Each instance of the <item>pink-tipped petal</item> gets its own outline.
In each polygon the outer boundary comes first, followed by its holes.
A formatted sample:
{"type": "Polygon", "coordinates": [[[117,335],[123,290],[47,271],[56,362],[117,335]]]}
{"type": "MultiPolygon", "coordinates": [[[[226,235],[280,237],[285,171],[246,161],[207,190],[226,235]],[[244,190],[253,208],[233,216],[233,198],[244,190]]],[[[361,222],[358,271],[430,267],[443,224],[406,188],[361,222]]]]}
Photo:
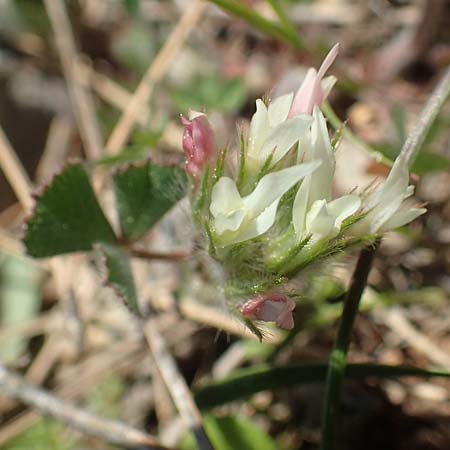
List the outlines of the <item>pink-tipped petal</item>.
{"type": "Polygon", "coordinates": [[[336,44],[329,52],[322,63],[318,72],[312,68],[309,69],[293,101],[288,117],[291,118],[299,114],[306,114],[311,115],[315,106],[321,106],[327,94],[324,91],[322,85],[322,80],[325,74],[336,58],[339,50],[339,44],[336,44]]]}
{"type": "Polygon", "coordinates": [[[294,320],[292,311],[285,311],[277,318],[276,322],[279,327],[288,330],[292,330],[294,327],[294,320]]]}
{"type": "Polygon", "coordinates": [[[185,117],[181,117],[181,124],[185,127],[183,137],[183,147],[186,157],[186,170],[193,178],[198,177],[205,167],[216,155],[216,151],[214,133],[205,115],[201,113],[196,113],[189,111],[190,119],[186,119],[185,117]]]}
{"type": "Polygon", "coordinates": [[[318,72],[318,78],[321,80],[325,75],[325,74],[331,66],[335,60],[339,52],[339,42],[332,47],[332,48],[327,55],[321,65],[318,72]]]}
{"type": "Polygon", "coordinates": [[[288,116],[290,118],[300,114],[310,114],[309,110],[311,109],[312,97],[314,90],[315,80],[317,76],[317,71],[313,68],[309,68],[307,73],[302,83],[295,96],[290,110],[288,116]]]}
{"type": "Polygon", "coordinates": [[[243,316],[251,320],[258,320],[268,322],[276,322],[278,326],[284,329],[292,329],[294,325],[294,321],[292,312],[295,309],[296,303],[286,295],[280,294],[259,294],[245,303],[241,309],[241,312],[243,316]]]}

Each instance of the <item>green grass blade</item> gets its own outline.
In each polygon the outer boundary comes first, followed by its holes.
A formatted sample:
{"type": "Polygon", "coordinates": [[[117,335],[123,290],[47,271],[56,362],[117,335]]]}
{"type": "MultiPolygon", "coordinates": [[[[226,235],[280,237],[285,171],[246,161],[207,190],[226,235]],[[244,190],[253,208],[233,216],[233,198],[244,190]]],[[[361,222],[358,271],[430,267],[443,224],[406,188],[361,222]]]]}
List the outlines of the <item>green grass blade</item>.
{"type": "MultiPolygon", "coordinates": [[[[245,398],[264,390],[275,390],[305,383],[324,383],[327,371],[327,363],[314,363],[310,364],[297,364],[285,366],[276,366],[266,365],[238,370],[232,375],[222,380],[216,381],[197,391],[195,398],[197,405],[202,409],[208,409],[237,400],[245,398]]],[[[426,369],[404,366],[397,366],[370,364],[348,364],[345,377],[356,379],[361,379],[373,376],[383,378],[390,378],[412,376],[423,378],[440,377],[450,378],[450,371],[435,369],[426,369]]]]}
{"type": "Polygon", "coordinates": [[[303,45],[296,32],[294,35],[290,30],[285,27],[271,21],[258,14],[251,8],[239,2],[232,0],[208,0],[212,3],[218,6],[224,10],[242,19],[256,29],[277,39],[290,43],[295,48],[302,48],[303,45]]]}

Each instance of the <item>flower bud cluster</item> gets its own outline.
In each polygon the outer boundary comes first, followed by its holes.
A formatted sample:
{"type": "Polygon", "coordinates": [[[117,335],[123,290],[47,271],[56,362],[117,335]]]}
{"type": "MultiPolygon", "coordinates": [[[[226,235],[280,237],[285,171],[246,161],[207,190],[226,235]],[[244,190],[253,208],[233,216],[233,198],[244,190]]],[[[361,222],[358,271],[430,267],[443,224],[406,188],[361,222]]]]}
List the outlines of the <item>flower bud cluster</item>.
{"type": "Polygon", "coordinates": [[[408,164],[401,158],[397,159],[385,183],[371,192],[349,193],[334,199],[332,192],[335,169],[335,153],[321,108],[336,79],[324,76],[339,52],[337,44],[331,50],[318,70],[309,69],[303,82],[295,95],[291,93],[277,98],[267,104],[260,100],[256,100],[256,111],[252,118],[247,136],[241,135],[241,147],[238,156],[238,169],[233,171],[225,164],[234,153],[216,148],[213,131],[204,114],[191,112],[188,120],[182,118],[185,129],[183,147],[187,157],[186,169],[192,180],[192,204],[194,217],[207,239],[211,256],[221,263],[228,280],[224,289],[232,307],[255,329],[253,321],[272,321],[282,328],[290,329],[294,326],[293,315],[297,294],[290,283],[301,271],[312,264],[330,257],[358,244],[368,244],[384,232],[406,224],[425,212],[423,208],[411,207],[403,201],[413,194],[413,187],[409,185],[408,164]]]}

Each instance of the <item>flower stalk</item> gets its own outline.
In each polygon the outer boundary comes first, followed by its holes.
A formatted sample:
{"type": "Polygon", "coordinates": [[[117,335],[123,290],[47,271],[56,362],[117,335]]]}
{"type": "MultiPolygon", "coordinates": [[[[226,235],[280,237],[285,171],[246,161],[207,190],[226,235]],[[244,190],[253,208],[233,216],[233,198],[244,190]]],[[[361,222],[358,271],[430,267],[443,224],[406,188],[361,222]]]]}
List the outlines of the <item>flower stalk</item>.
{"type": "Polygon", "coordinates": [[[345,299],[343,310],[336,340],[330,356],[326,380],[323,412],[322,421],[323,425],[322,434],[321,450],[332,450],[334,447],[336,426],[339,413],[340,401],[342,389],[347,363],[347,355],[350,344],[355,321],[359,308],[361,298],[366,285],[376,249],[378,245],[378,241],[371,247],[364,248],[361,252],[353,275],[351,285],[345,299]]]}

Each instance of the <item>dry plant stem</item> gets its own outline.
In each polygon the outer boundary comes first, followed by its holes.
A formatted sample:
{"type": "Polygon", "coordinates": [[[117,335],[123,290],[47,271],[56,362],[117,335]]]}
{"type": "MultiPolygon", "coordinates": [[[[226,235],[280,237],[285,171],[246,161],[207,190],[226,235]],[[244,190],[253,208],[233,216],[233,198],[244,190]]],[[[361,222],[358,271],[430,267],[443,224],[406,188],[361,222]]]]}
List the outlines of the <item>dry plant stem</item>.
{"type": "MultiPolygon", "coordinates": [[[[35,385],[41,385],[45,380],[57,361],[60,355],[62,346],[60,345],[61,341],[59,337],[55,335],[51,335],[46,338],[44,345],[37,356],[33,361],[25,376],[25,380],[35,385]]],[[[17,406],[15,401],[11,399],[8,401],[4,401],[0,402],[0,414],[7,410],[17,406]]]]}
{"type": "Polygon", "coordinates": [[[167,448],[160,445],[156,439],[138,430],[119,422],[98,417],[93,414],[80,409],[68,403],[54,397],[45,391],[37,388],[26,382],[18,375],[12,372],[0,365],[0,387],[2,392],[12,398],[20,400],[27,404],[36,408],[43,413],[48,414],[87,434],[98,437],[106,441],[116,445],[121,445],[129,447],[144,446],[157,450],[167,450],[167,448]]]}
{"type": "Polygon", "coordinates": [[[64,165],[70,146],[70,142],[73,135],[74,129],[73,119],[61,114],[54,117],[51,121],[43,153],[36,170],[36,183],[47,183],[55,173],[61,170],[64,165]]]}
{"type": "Polygon", "coordinates": [[[190,256],[190,252],[183,251],[168,253],[162,253],[149,251],[133,248],[126,249],[130,252],[131,256],[136,258],[148,260],[152,261],[153,260],[172,261],[176,262],[185,260],[190,256]]]}
{"type": "Polygon", "coordinates": [[[333,450],[335,441],[335,429],[339,412],[340,400],[347,361],[347,356],[354,324],[357,315],[361,297],[366,285],[377,245],[373,247],[363,249],[360,254],[352,279],[351,285],[344,302],[344,306],[335,344],[330,356],[326,382],[326,386],[322,422],[323,425],[322,434],[321,450],[333,450]]]}
{"type": "Polygon", "coordinates": [[[377,313],[382,319],[385,324],[412,347],[420,352],[428,358],[433,363],[446,368],[450,368],[450,355],[445,351],[441,349],[432,341],[426,336],[419,332],[402,313],[402,312],[398,307],[387,311],[382,310],[377,313]]]}
{"type": "Polygon", "coordinates": [[[63,0],[44,0],[45,6],[48,13],[55,36],[55,41],[62,65],[64,74],[68,85],[69,93],[72,102],[76,120],[79,128],[81,137],[87,154],[90,159],[95,159],[100,158],[103,152],[102,139],[92,97],[88,91],[84,89],[80,78],[78,57],[75,42],[72,32],[71,26],[63,0]]]}
{"type": "MultiPolygon", "coordinates": [[[[111,350],[109,359],[107,361],[101,354],[92,357],[92,364],[80,364],[79,376],[76,377],[77,383],[73,382],[74,377],[64,380],[63,384],[56,388],[56,395],[65,400],[73,399],[81,395],[92,386],[97,383],[99,379],[109,373],[115,372],[120,373],[126,369],[128,371],[136,365],[137,361],[142,360],[142,354],[136,350],[140,348],[140,341],[125,341],[116,346],[111,350]]],[[[0,428],[0,447],[16,436],[35,424],[40,420],[40,415],[35,411],[25,411],[25,412],[0,428]]],[[[19,396],[13,398],[20,400],[19,396]]],[[[0,390],[2,384],[0,379],[0,390]]]]}
{"type": "Polygon", "coordinates": [[[32,209],[33,201],[30,195],[32,184],[25,170],[21,164],[10,144],[4,132],[0,126],[0,167],[18,199],[23,209],[28,212],[32,209]]]}
{"type": "MultiPolygon", "coordinates": [[[[86,88],[92,87],[93,91],[101,98],[120,110],[125,110],[131,100],[132,96],[128,91],[119,84],[109,78],[105,75],[97,72],[90,66],[80,61],[79,67],[81,76],[80,79],[85,87],[86,88]]],[[[143,104],[140,111],[137,115],[136,123],[143,126],[148,123],[149,111],[147,104],[143,104]]]]}
{"type": "Polygon", "coordinates": [[[192,431],[198,444],[199,450],[214,450],[203,428],[203,423],[201,415],[194,401],[188,386],[179,371],[175,361],[169,351],[163,338],[158,329],[158,322],[151,317],[143,326],[145,336],[149,345],[155,363],[163,379],[181,417],[186,427],[192,431]]]}
{"type": "Polygon", "coordinates": [[[405,142],[400,153],[399,158],[404,158],[408,163],[410,168],[423,143],[430,128],[437,116],[440,110],[444,105],[450,94],[450,65],[446,70],[442,78],[429,98],[425,106],[421,112],[417,123],[405,142]]]}
{"type": "Polygon", "coordinates": [[[175,57],[184,44],[185,40],[200,18],[204,10],[206,5],[203,0],[193,0],[192,5],[189,6],[162,48],[148,69],[110,136],[106,145],[106,151],[110,154],[115,154],[119,152],[127,141],[131,131],[145,105],[149,100],[152,94],[155,84],[159,82],[164,76],[172,63],[175,57]]]}

